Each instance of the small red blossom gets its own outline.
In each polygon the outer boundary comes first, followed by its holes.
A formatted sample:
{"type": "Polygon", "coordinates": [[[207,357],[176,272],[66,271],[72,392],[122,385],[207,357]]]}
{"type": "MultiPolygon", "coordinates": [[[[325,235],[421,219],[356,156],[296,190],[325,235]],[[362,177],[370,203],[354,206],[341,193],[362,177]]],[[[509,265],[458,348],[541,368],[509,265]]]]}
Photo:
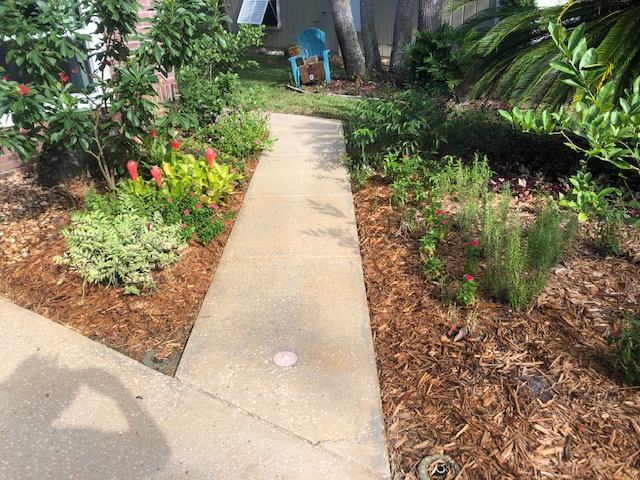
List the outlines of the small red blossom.
{"type": "Polygon", "coordinates": [[[20,84],[22,85],[19,85],[19,91],[21,95],[25,95],[29,93],[31,89],[25,85],[24,84],[20,84]]]}
{"type": "Polygon", "coordinates": [[[209,147],[205,152],[205,153],[209,166],[212,167],[216,157],[216,152],[212,149],[214,148],[209,147]]]}
{"type": "Polygon", "coordinates": [[[436,210],[436,215],[442,215],[443,213],[442,211],[438,210],[437,212],[436,210]]]}
{"type": "Polygon", "coordinates": [[[181,228],[186,228],[186,224],[184,223],[182,223],[181,226],[181,228]]]}
{"type": "Polygon", "coordinates": [[[469,242],[469,245],[473,247],[477,247],[479,244],[480,243],[476,240],[473,240],[469,242]]]}
{"type": "Polygon", "coordinates": [[[205,198],[204,195],[201,195],[199,198],[200,202],[204,201],[205,198]]]}
{"type": "Polygon", "coordinates": [[[71,73],[76,73],[81,69],[78,67],[74,68],[71,71],[71,73]]]}
{"type": "Polygon", "coordinates": [[[152,176],[155,180],[158,186],[158,187],[162,187],[162,173],[160,169],[156,164],[151,170],[151,174],[152,176]]]}
{"type": "Polygon", "coordinates": [[[64,84],[68,82],[69,81],[69,77],[63,72],[59,72],[58,75],[60,79],[60,81],[64,84]]]}
{"type": "Polygon", "coordinates": [[[154,128],[150,130],[150,133],[153,139],[157,138],[157,132],[155,128],[154,128]]]}
{"type": "Polygon", "coordinates": [[[196,234],[194,234],[196,233],[192,234],[192,239],[196,239],[196,234]]]}
{"type": "Polygon", "coordinates": [[[178,152],[180,144],[179,141],[175,140],[172,140],[170,143],[171,147],[174,151],[178,152]]]}
{"type": "Polygon", "coordinates": [[[150,228],[152,224],[151,222],[147,222],[147,227],[149,227],[150,228]]]}
{"type": "Polygon", "coordinates": [[[200,203],[199,202],[196,206],[196,209],[200,209],[202,208],[202,204],[200,203]]]}
{"type": "Polygon", "coordinates": [[[173,197],[168,197],[167,200],[168,203],[171,203],[173,199],[171,198],[173,197]]]}
{"type": "Polygon", "coordinates": [[[464,277],[466,281],[471,281],[473,280],[473,276],[469,274],[465,274],[465,276],[464,277]]]}
{"type": "Polygon", "coordinates": [[[8,81],[10,80],[8,76],[6,74],[3,78],[4,81],[8,81]]]}
{"type": "Polygon", "coordinates": [[[126,167],[128,171],[134,182],[138,182],[137,169],[137,165],[135,161],[133,160],[129,160],[126,165],[126,167]]]}
{"type": "Polygon", "coordinates": [[[195,192],[190,192],[190,196],[193,197],[195,196],[195,192]]]}
{"type": "Polygon", "coordinates": [[[448,221],[446,220],[442,220],[442,224],[444,225],[448,225],[448,221]]]}
{"type": "Polygon", "coordinates": [[[444,216],[449,217],[450,215],[450,213],[446,212],[445,211],[444,216]]]}
{"type": "Polygon", "coordinates": [[[185,209],[183,212],[183,214],[187,215],[191,213],[190,212],[188,209],[185,209]]]}

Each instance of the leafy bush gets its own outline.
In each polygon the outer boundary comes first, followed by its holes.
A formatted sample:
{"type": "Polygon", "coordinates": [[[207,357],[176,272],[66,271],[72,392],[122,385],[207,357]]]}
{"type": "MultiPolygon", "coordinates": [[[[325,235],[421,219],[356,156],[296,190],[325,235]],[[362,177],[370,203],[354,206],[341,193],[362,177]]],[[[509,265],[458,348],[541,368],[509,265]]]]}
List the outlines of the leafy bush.
{"type": "Polygon", "coordinates": [[[461,63],[462,55],[461,44],[466,40],[453,28],[445,24],[436,32],[422,31],[415,32],[415,43],[407,48],[409,77],[413,82],[423,87],[432,94],[439,95],[452,95],[462,79],[463,75],[461,63]]]}
{"type": "Polygon", "coordinates": [[[68,246],[67,252],[61,257],[54,258],[57,263],[69,265],[72,269],[78,271],[85,282],[91,283],[124,286],[126,293],[139,293],[139,286],[151,288],[154,284],[151,272],[157,268],[167,267],[176,261],[177,253],[184,245],[178,238],[179,225],[165,225],[160,214],[156,212],[151,223],[146,217],[133,213],[113,213],[110,208],[103,210],[98,205],[94,205],[87,211],[74,214],[71,228],[63,230],[68,246]]]}
{"type": "Polygon", "coordinates": [[[621,320],[615,323],[609,342],[614,344],[615,348],[614,368],[622,373],[626,382],[632,385],[636,385],[640,386],[640,315],[627,315],[621,320]]]}
{"type": "Polygon", "coordinates": [[[374,169],[379,168],[386,154],[392,153],[398,156],[419,156],[426,158],[437,150],[444,138],[443,133],[445,129],[445,107],[441,104],[410,91],[404,93],[399,101],[363,101],[359,103],[354,114],[345,125],[345,133],[351,171],[374,169]]]}
{"type": "Polygon", "coordinates": [[[250,46],[257,46],[261,44],[264,33],[264,25],[256,26],[244,24],[238,24],[238,34],[224,31],[218,33],[218,37],[199,52],[196,60],[182,70],[179,84],[180,94],[180,107],[182,111],[196,116],[200,124],[209,124],[214,122],[216,117],[220,115],[225,107],[229,107],[237,96],[236,91],[238,83],[238,71],[249,66],[258,67],[257,62],[248,59],[243,55],[250,46]]]}
{"type": "Polygon", "coordinates": [[[238,105],[235,109],[226,109],[216,118],[214,123],[203,128],[197,135],[201,141],[216,145],[222,152],[242,160],[256,156],[263,150],[272,148],[273,140],[268,137],[269,114],[256,110],[245,110],[242,105],[238,105]]]}

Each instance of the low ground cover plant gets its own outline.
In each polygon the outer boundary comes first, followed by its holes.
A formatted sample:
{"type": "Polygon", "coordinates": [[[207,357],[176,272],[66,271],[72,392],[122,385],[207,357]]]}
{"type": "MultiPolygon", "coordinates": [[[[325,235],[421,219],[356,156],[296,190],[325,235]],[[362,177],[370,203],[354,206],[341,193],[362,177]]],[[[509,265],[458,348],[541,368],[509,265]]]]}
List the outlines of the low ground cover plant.
{"type": "Polygon", "coordinates": [[[622,318],[614,323],[613,330],[608,341],[614,345],[614,368],[621,373],[628,384],[633,385],[640,386],[640,315],[634,315],[627,312],[622,318]]]}

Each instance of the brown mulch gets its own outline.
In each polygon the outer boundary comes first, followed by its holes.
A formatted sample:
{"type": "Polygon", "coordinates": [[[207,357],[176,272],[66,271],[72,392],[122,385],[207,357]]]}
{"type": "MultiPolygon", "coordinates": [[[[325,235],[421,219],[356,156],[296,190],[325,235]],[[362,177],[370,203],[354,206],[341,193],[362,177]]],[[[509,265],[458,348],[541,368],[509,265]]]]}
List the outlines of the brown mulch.
{"type": "MultiPolygon", "coordinates": [[[[612,353],[607,341],[611,319],[624,310],[638,311],[640,288],[640,239],[637,232],[625,240],[621,257],[600,259],[584,241],[552,272],[546,289],[530,310],[518,313],[492,301],[484,291],[473,309],[442,305],[440,286],[423,278],[417,238],[401,230],[402,216],[398,209],[390,207],[390,189],[375,177],[368,185],[354,194],[394,479],[417,479],[417,465],[425,455],[448,454],[464,468],[460,478],[481,479],[577,478],[640,479],[640,391],[623,386],[611,370],[612,353]]],[[[182,351],[227,239],[226,233],[206,247],[191,245],[174,267],[156,275],[157,290],[140,296],[124,296],[120,290],[86,285],[83,291],[81,278],[51,260],[65,251],[60,229],[69,223],[70,210],[79,206],[90,180],[74,180],[52,189],[39,188],[31,177],[16,176],[0,180],[0,294],[140,361],[147,353],[163,359],[182,351]]],[[[441,253],[457,276],[462,270],[462,241],[454,230],[441,253]]],[[[230,200],[230,209],[241,204],[243,194],[230,200]]]]}
{"type": "MultiPolygon", "coordinates": [[[[124,354],[168,374],[172,374],[192,327],[216,269],[234,220],[228,221],[228,230],[205,247],[192,242],[181,254],[179,260],[173,267],[154,274],[156,289],[137,296],[124,295],[122,289],[87,284],[83,286],[83,281],[79,275],[54,262],[53,258],[64,253],[67,244],[59,230],[69,224],[72,209],[81,206],[85,190],[96,185],[90,180],[72,180],[52,189],[40,188],[30,176],[18,174],[6,179],[0,179],[0,290],[0,295],[124,354]]],[[[244,197],[243,191],[228,198],[228,209],[240,207],[244,197]]],[[[253,171],[256,161],[248,165],[248,178],[253,171]]]]}
{"type": "MultiPolygon", "coordinates": [[[[417,479],[417,464],[426,455],[447,454],[464,469],[459,478],[484,479],[577,478],[640,479],[640,390],[623,386],[611,371],[612,352],[606,341],[611,320],[622,309],[637,312],[640,289],[639,234],[627,238],[621,257],[601,259],[584,242],[552,273],[544,293],[528,311],[516,312],[493,302],[484,291],[473,309],[442,305],[440,286],[424,280],[417,239],[401,231],[402,215],[390,206],[391,191],[375,178],[355,195],[357,216],[392,466],[394,479],[417,479]]],[[[442,254],[455,270],[463,262],[452,252],[462,252],[463,244],[453,231],[442,254]]]]}

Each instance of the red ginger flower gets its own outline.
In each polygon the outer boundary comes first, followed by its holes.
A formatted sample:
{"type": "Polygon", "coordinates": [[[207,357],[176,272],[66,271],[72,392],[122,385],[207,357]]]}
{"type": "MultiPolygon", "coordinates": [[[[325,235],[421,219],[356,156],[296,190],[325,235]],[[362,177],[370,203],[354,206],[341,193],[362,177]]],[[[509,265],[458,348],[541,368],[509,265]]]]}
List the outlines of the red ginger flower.
{"type": "Polygon", "coordinates": [[[472,281],[473,280],[473,276],[469,274],[465,274],[465,280],[470,281],[472,281]]]}
{"type": "Polygon", "coordinates": [[[138,182],[137,171],[137,165],[135,161],[131,160],[129,160],[126,165],[128,171],[134,182],[138,182]]]}
{"type": "Polygon", "coordinates": [[[173,150],[177,152],[179,148],[180,144],[177,140],[172,140],[170,143],[170,144],[173,149],[173,150]]]}
{"type": "Polygon", "coordinates": [[[19,87],[19,91],[21,95],[25,95],[30,92],[31,89],[25,85],[23,84],[22,83],[19,87]]]}
{"type": "Polygon", "coordinates": [[[213,161],[214,163],[216,156],[216,152],[212,149],[214,148],[209,147],[205,152],[208,163],[210,167],[213,167],[213,161]]]}
{"type": "Polygon", "coordinates": [[[155,180],[158,186],[158,187],[162,187],[162,173],[160,169],[156,164],[151,170],[151,174],[152,176],[155,180]]]}

